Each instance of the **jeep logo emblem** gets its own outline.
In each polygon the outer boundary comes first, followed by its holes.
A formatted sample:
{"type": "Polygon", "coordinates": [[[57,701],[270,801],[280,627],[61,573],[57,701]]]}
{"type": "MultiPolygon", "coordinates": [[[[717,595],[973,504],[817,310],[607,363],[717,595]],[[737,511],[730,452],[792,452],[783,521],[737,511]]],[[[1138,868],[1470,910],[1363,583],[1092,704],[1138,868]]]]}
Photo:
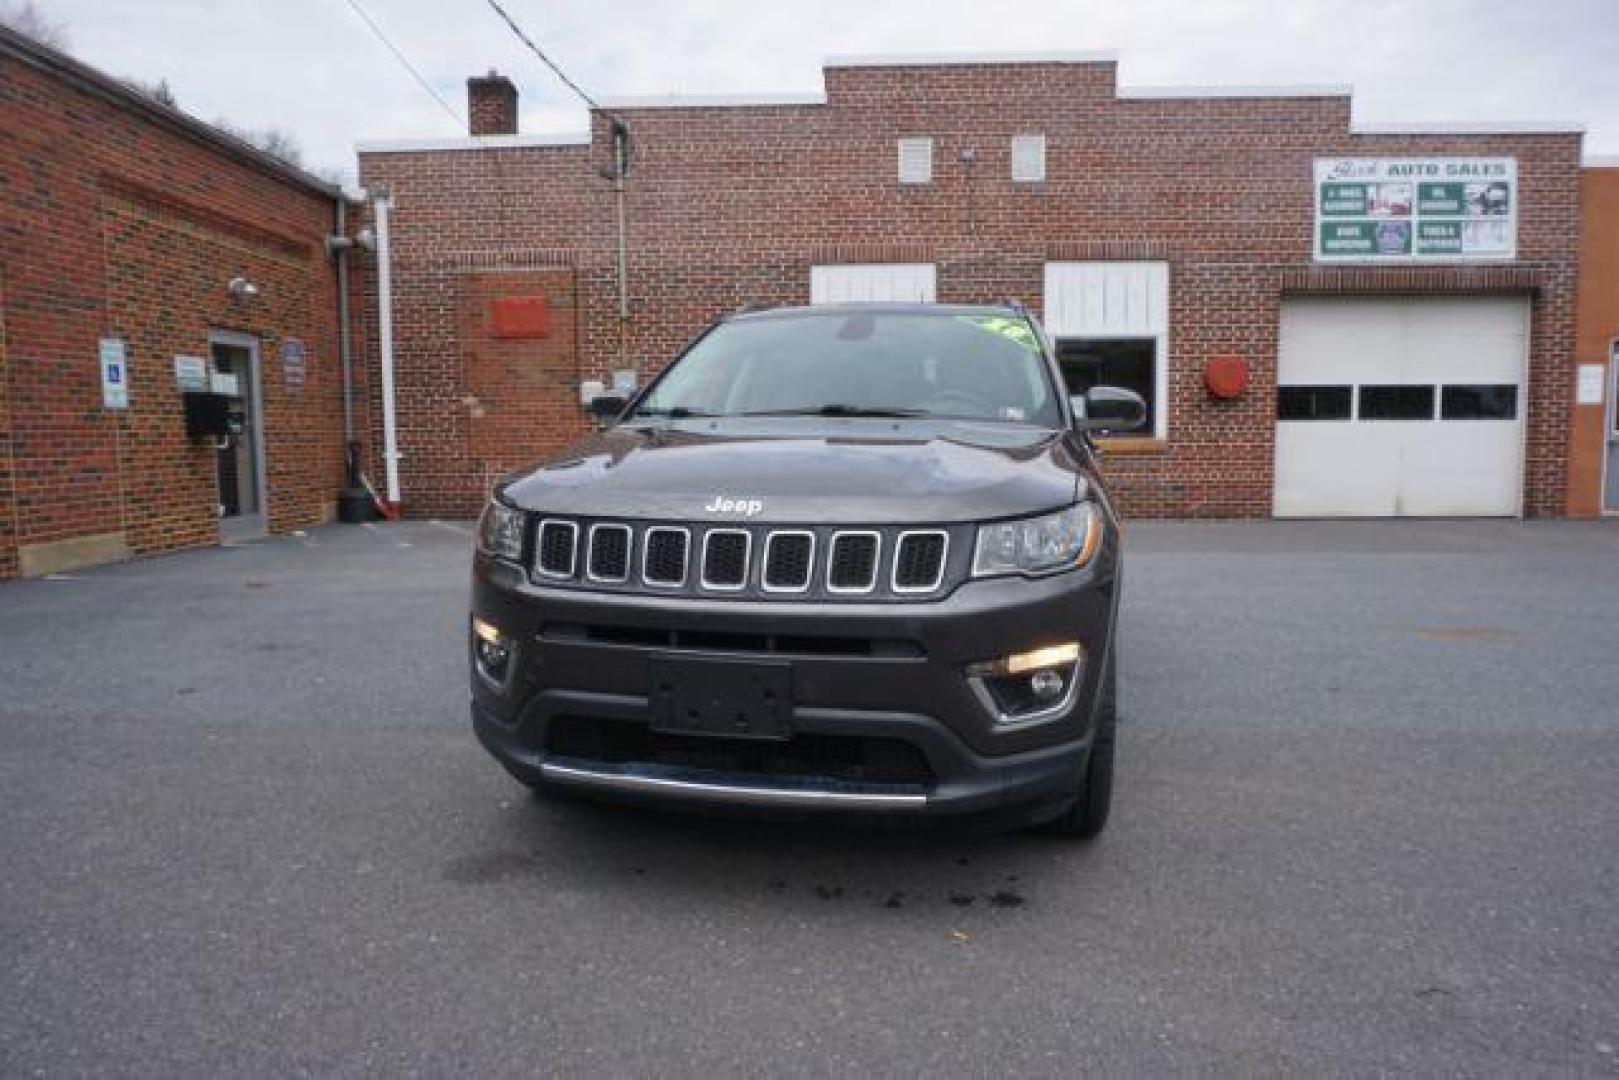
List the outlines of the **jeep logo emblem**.
{"type": "Polygon", "coordinates": [[[755,498],[749,498],[716,496],[703,508],[708,513],[732,513],[741,514],[750,518],[762,512],[763,506],[762,500],[755,498]]]}

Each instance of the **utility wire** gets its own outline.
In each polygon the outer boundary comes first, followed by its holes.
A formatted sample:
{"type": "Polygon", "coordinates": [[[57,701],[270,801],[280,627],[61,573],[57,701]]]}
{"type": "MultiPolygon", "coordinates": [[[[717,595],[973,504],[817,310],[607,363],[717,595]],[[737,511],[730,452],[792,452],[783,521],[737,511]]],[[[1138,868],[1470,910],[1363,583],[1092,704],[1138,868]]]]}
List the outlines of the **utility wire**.
{"type": "Polygon", "coordinates": [[[464,124],[464,119],[439,93],[426,78],[391,41],[376,22],[372,19],[356,0],[346,0],[349,7],[360,17],[373,33],[390,51],[398,61],[418,83],[444,110],[459,125],[464,124]]]}
{"type": "Polygon", "coordinates": [[[490,6],[508,26],[517,38],[575,94],[592,110],[603,114],[616,122],[621,122],[617,116],[601,107],[592,97],[577,84],[530,38],[497,0],[487,0],[490,6]]]}

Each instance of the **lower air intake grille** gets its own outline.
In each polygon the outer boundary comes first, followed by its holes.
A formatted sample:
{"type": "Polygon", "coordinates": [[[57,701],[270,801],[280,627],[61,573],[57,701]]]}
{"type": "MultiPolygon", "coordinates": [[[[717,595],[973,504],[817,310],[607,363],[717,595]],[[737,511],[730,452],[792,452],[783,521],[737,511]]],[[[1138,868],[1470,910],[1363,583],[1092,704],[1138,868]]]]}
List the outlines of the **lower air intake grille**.
{"type": "Polygon", "coordinates": [[[584,762],[619,765],[642,764],[712,771],[727,779],[749,776],[932,787],[935,775],[917,746],[896,738],[799,734],[781,743],[702,736],[684,736],[654,732],[640,724],[561,715],[550,724],[546,745],[548,753],[584,762]]]}
{"type": "Polygon", "coordinates": [[[537,559],[539,570],[544,574],[556,577],[572,577],[575,569],[577,527],[573,522],[557,521],[544,521],[540,527],[537,559]]]}
{"type": "Polygon", "coordinates": [[[603,581],[624,581],[628,575],[631,532],[626,525],[598,525],[591,528],[588,568],[590,578],[603,581]]]}
{"type": "Polygon", "coordinates": [[[712,530],[705,536],[702,582],[707,587],[719,589],[741,589],[746,583],[751,535],[741,530],[712,530]]]}
{"type": "Polygon", "coordinates": [[[945,533],[931,531],[901,534],[895,557],[893,583],[895,591],[902,592],[930,591],[938,587],[942,579],[946,546],[945,533]]]}

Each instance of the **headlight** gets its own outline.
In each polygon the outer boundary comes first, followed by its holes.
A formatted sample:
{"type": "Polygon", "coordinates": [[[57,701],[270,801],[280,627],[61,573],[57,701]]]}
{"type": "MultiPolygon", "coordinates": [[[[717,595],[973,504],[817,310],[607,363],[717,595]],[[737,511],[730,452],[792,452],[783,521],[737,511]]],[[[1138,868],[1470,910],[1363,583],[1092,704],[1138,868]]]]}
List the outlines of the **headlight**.
{"type": "Polygon", "coordinates": [[[522,511],[511,508],[491,499],[486,508],[479,523],[477,538],[479,550],[491,556],[516,562],[521,562],[525,528],[525,516],[522,511]]]}
{"type": "Polygon", "coordinates": [[[1102,515],[1096,504],[1085,502],[1048,515],[1014,521],[983,525],[978,528],[973,568],[974,577],[1016,573],[1039,574],[1080,567],[1089,563],[1100,546],[1103,529],[1102,515]]]}

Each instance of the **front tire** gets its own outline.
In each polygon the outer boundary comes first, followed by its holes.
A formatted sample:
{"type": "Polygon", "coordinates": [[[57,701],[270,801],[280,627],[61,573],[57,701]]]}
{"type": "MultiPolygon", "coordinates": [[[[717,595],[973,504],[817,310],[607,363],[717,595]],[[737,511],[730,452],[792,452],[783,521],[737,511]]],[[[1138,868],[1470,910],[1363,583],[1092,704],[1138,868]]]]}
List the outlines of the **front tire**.
{"type": "Polygon", "coordinates": [[[1108,820],[1112,800],[1118,700],[1115,651],[1110,649],[1096,708],[1095,732],[1080,792],[1070,807],[1044,827],[1048,832],[1081,840],[1091,840],[1101,833],[1108,820]]]}

